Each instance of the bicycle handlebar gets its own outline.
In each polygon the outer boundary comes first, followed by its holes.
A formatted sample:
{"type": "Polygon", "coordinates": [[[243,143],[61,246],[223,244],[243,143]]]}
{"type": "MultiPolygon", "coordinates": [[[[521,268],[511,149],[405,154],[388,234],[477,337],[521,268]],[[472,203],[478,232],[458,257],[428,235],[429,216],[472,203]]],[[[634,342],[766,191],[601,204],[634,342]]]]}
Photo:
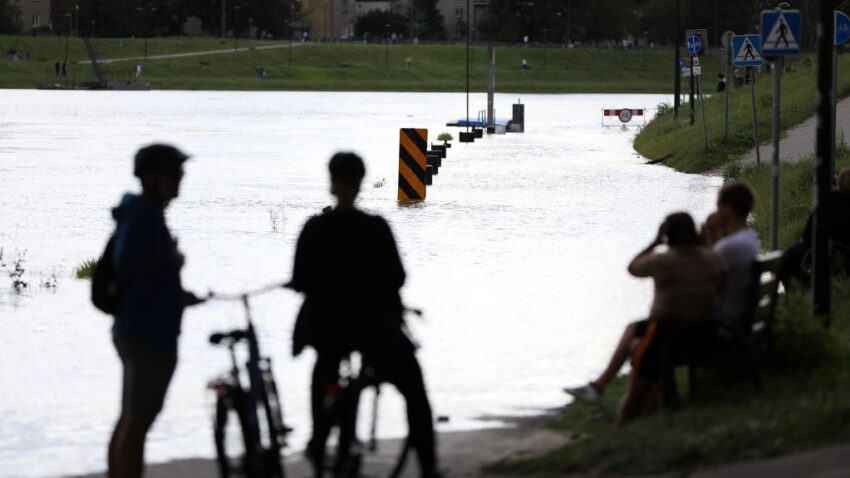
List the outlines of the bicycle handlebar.
{"type": "Polygon", "coordinates": [[[244,300],[249,297],[260,295],[278,289],[291,287],[289,282],[283,283],[275,283],[256,289],[234,294],[222,294],[210,291],[205,299],[210,300],[239,301],[244,300]]]}

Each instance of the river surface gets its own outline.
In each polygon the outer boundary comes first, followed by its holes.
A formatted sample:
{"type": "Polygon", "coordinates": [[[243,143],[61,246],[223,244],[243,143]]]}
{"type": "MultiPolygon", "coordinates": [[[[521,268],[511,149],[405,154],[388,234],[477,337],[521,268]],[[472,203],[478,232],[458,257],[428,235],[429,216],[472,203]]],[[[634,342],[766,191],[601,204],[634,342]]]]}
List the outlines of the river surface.
{"type": "MultiPolygon", "coordinates": [[[[170,92],[57,92],[0,90],[0,241],[6,262],[21,253],[30,287],[16,295],[4,273],[0,278],[0,477],[52,476],[104,469],[107,440],[119,409],[120,367],[110,339],[111,320],[90,306],[88,283],[72,278],[75,266],[99,254],[113,226],[109,211],[124,192],[138,189],[131,172],[131,156],[140,145],[154,141],[170,141],[192,154],[180,198],[168,210],[168,221],[188,259],[184,274],[185,287],[198,291],[238,291],[289,278],[296,237],[307,218],[330,203],[326,162],[337,149],[353,150],[364,156],[368,169],[360,206],[385,217],[394,230],[409,277],[402,294],[408,305],[425,309],[425,319],[412,321],[435,413],[451,418],[440,431],[492,426],[491,417],[535,413],[567,402],[560,386],[583,383],[601,370],[624,325],[648,312],[652,284],[631,278],[624,270],[629,260],[653,238],[658,224],[667,213],[685,209],[701,221],[711,209],[720,178],[681,174],[661,166],[648,166],[630,147],[636,129],[601,128],[601,108],[653,108],[670,98],[656,95],[532,95],[521,97],[526,106],[526,134],[487,137],[470,145],[454,144],[422,206],[402,208],[395,202],[399,127],[428,127],[431,140],[442,131],[458,132],[443,125],[464,115],[463,94],[170,92]],[[56,287],[44,286],[55,275],[56,287]]],[[[214,455],[210,421],[212,397],[205,389],[207,381],[227,367],[227,355],[206,342],[210,332],[242,325],[242,313],[237,304],[215,303],[191,309],[185,314],[179,364],[163,412],[148,438],[148,461],[214,455]]],[[[292,451],[301,448],[309,431],[307,389],[313,354],[290,357],[290,335],[300,297],[282,290],[255,299],[254,310],[263,350],[272,357],[288,420],[295,429],[292,451]]],[[[400,399],[385,393],[379,430],[383,437],[401,436],[405,429],[400,399]]],[[[497,95],[497,110],[508,113],[516,95],[497,95]]],[[[473,95],[474,110],[485,105],[483,95],[473,95]]]]}

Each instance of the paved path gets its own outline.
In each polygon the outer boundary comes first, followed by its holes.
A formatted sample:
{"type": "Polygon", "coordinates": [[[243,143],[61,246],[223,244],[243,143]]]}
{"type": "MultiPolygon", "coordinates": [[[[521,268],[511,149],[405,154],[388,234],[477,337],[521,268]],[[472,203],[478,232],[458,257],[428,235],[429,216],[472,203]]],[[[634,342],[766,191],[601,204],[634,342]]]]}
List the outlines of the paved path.
{"type": "MultiPolygon", "coordinates": [[[[254,50],[264,50],[286,48],[290,47],[290,43],[276,43],[276,44],[248,47],[244,47],[236,49],[232,48],[215,50],[201,51],[181,53],[153,55],[148,55],[147,60],[154,60],[181,58],[222,54],[229,54],[254,50]]],[[[131,61],[137,61],[144,60],[145,56],[136,56],[132,57],[128,57],[105,59],[98,59],[98,64],[106,64],[131,61]]],[[[304,43],[294,43],[291,44],[292,47],[299,47],[304,45],[304,43]]],[[[77,62],[80,64],[91,64],[89,60],[77,62]]]]}
{"type": "MultiPolygon", "coordinates": [[[[780,141],[780,161],[797,162],[815,153],[816,135],[816,116],[812,116],[804,122],[789,129],[780,141]]],[[[838,127],[838,138],[844,137],[846,142],[850,143],[850,98],[842,100],[838,104],[836,115],[838,127]]],[[[760,147],[761,161],[769,164],[772,160],[773,148],[770,142],[760,147]]],[[[756,162],[756,152],[754,148],[741,159],[744,164],[751,164],[756,162]]]]}
{"type": "MultiPolygon", "coordinates": [[[[440,466],[449,478],[467,478],[482,477],[480,469],[483,465],[504,459],[522,457],[558,448],[571,440],[571,433],[551,430],[544,425],[551,419],[548,415],[534,418],[504,419],[517,423],[514,427],[461,432],[440,433],[438,439],[440,466]]],[[[144,475],[148,478],[207,478],[219,476],[213,460],[203,459],[186,459],[148,466],[144,475]]],[[[387,476],[395,461],[395,454],[400,448],[399,441],[382,441],[379,445],[379,454],[369,457],[364,476],[387,476]]],[[[313,474],[299,452],[286,459],[287,476],[294,478],[308,478],[313,474]]],[[[416,457],[410,456],[403,478],[419,478],[416,469],[416,457]]],[[[102,473],[77,478],[105,478],[102,473]]]]}

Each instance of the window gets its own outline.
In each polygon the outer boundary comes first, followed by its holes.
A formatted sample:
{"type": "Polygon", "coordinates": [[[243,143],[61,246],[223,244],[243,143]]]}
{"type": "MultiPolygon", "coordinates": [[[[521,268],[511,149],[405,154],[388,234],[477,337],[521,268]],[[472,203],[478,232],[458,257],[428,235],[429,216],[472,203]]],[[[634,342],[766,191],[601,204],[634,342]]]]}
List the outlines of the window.
{"type": "Polygon", "coordinates": [[[455,14],[456,18],[463,18],[464,16],[464,7],[462,6],[458,6],[457,5],[455,14]]]}
{"type": "Polygon", "coordinates": [[[349,12],[349,4],[348,0],[342,0],[342,13],[344,14],[348,14],[349,12]]]}

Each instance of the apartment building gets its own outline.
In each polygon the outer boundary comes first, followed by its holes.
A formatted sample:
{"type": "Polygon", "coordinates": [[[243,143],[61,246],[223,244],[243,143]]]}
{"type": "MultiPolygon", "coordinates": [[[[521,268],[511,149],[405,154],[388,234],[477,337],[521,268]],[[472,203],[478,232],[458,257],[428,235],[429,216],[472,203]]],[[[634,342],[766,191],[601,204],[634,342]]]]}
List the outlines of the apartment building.
{"type": "Polygon", "coordinates": [[[21,26],[22,32],[28,32],[51,28],[50,20],[51,10],[51,0],[12,0],[12,4],[17,6],[21,13],[19,20],[21,26]]]}

